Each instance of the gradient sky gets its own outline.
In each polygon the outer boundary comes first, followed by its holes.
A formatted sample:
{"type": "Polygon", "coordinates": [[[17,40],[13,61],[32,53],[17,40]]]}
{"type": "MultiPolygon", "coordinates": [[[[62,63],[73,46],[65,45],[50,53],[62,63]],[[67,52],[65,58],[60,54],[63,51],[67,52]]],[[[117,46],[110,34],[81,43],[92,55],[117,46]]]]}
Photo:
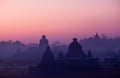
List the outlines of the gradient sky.
{"type": "Polygon", "coordinates": [[[33,42],[38,42],[38,41],[41,37],[42,34],[46,34],[48,38],[51,42],[54,41],[59,40],[62,42],[67,42],[71,41],[71,38],[74,37],[82,38],[94,35],[97,32],[101,34],[105,34],[111,37],[120,36],[120,30],[119,32],[120,26],[120,16],[119,12],[120,8],[120,4],[119,0],[0,0],[0,40],[18,40],[22,41],[26,43],[33,42]]]}

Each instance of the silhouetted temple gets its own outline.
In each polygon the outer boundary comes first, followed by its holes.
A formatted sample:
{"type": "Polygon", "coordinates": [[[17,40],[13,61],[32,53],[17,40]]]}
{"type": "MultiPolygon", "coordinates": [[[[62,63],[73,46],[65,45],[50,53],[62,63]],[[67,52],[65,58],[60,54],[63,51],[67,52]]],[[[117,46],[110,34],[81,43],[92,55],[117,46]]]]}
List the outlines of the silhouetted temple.
{"type": "Polygon", "coordinates": [[[68,53],[67,52],[66,57],[72,57],[70,58],[74,57],[73,58],[79,57],[77,58],[82,58],[86,57],[85,53],[83,52],[82,47],[77,40],[77,38],[74,38],[73,41],[69,46],[68,53]]]}
{"type": "Polygon", "coordinates": [[[33,68],[35,72],[36,71],[43,72],[43,71],[46,72],[51,71],[53,72],[55,70],[56,72],[56,70],[58,71],[62,70],[64,71],[68,70],[66,71],[71,70],[78,70],[76,71],[81,70],[89,70],[98,69],[99,65],[98,63],[98,59],[97,58],[93,58],[91,51],[89,51],[87,55],[86,55],[82,49],[82,47],[77,40],[77,38],[74,38],[72,43],[70,43],[67,54],[65,56],[61,53],[63,52],[60,52],[57,59],[55,59],[53,54],[51,50],[50,51],[50,47],[47,47],[47,49],[43,55],[43,57],[41,63],[36,67],[34,67],[31,69],[29,70],[32,71],[33,68]]]}
{"type": "Polygon", "coordinates": [[[42,59],[41,64],[43,66],[48,65],[46,66],[50,65],[53,65],[55,62],[55,58],[51,50],[50,51],[50,47],[48,45],[47,49],[44,54],[42,59]]]}
{"type": "Polygon", "coordinates": [[[60,51],[59,55],[58,53],[58,58],[56,59],[63,60],[64,58],[64,56],[62,52],[60,51]]]}
{"type": "Polygon", "coordinates": [[[95,40],[99,40],[100,38],[100,37],[98,33],[96,33],[96,35],[94,37],[95,40]]]}
{"type": "Polygon", "coordinates": [[[45,35],[43,35],[42,38],[39,43],[39,46],[47,47],[48,45],[48,41],[45,35]]]}
{"type": "Polygon", "coordinates": [[[94,56],[92,55],[91,50],[89,50],[87,56],[87,57],[91,57],[90,58],[94,56]]]}

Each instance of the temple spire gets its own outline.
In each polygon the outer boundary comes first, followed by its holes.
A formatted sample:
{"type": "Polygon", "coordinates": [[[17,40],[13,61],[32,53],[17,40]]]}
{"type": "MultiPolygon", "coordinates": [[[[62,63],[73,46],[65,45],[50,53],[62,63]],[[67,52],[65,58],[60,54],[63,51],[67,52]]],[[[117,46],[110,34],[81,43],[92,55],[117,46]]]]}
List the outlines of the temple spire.
{"type": "Polygon", "coordinates": [[[39,43],[39,46],[46,47],[49,45],[48,42],[48,41],[45,35],[43,35],[39,43]]]}
{"type": "Polygon", "coordinates": [[[55,58],[52,52],[53,51],[51,51],[49,46],[47,46],[47,48],[44,54],[43,53],[43,57],[41,63],[43,65],[51,65],[55,63],[55,58]]]}
{"type": "Polygon", "coordinates": [[[93,56],[91,52],[91,50],[89,50],[87,56],[88,57],[93,57],[93,56]]]}
{"type": "Polygon", "coordinates": [[[64,59],[64,56],[62,52],[60,51],[59,55],[58,53],[58,58],[59,60],[64,59]]]}

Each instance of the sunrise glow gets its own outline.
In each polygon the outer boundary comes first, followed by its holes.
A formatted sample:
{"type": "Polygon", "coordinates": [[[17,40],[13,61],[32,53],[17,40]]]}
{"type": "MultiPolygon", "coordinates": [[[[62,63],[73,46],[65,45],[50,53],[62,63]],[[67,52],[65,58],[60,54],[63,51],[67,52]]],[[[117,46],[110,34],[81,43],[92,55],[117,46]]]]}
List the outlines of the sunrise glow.
{"type": "Polygon", "coordinates": [[[20,40],[26,43],[38,41],[40,38],[42,34],[46,34],[50,41],[62,40],[60,41],[62,42],[66,42],[72,38],[72,37],[76,37],[81,38],[88,37],[93,35],[97,32],[101,34],[105,34],[111,37],[120,36],[120,30],[119,32],[120,26],[120,20],[119,7],[120,3],[116,0],[0,0],[0,40],[11,40],[9,39],[16,40],[20,40]]]}

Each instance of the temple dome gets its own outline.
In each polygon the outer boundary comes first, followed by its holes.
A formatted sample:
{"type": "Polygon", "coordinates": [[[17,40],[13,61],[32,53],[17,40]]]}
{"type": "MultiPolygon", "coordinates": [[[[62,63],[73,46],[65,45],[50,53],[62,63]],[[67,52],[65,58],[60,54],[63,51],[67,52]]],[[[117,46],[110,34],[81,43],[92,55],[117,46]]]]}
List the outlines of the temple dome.
{"type": "Polygon", "coordinates": [[[73,42],[71,43],[70,44],[68,49],[68,53],[65,55],[68,57],[85,57],[86,56],[83,51],[82,48],[82,47],[77,40],[77,38],[73,38],[73,42]]]}

